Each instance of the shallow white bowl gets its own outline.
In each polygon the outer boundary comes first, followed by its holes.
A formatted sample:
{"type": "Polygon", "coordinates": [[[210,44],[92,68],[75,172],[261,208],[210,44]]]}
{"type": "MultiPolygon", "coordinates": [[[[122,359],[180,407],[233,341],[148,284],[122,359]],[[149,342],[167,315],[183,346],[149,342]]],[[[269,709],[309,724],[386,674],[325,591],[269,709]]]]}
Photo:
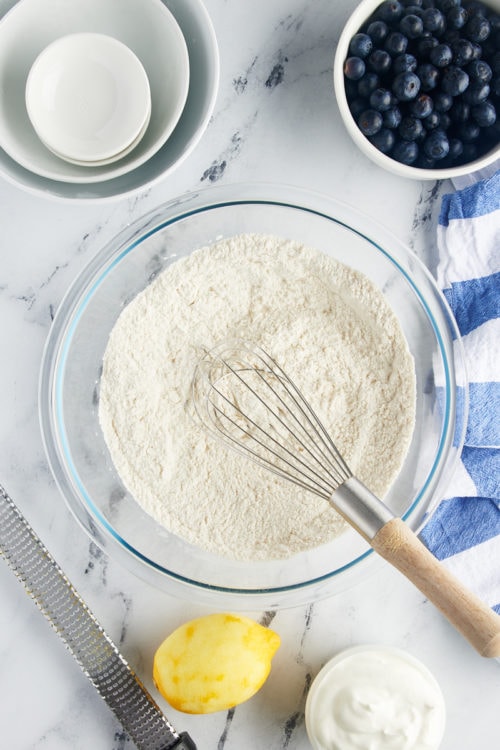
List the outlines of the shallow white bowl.
{"type": "Polygon", "coordinates": [[[82,166],[91,167],[95,167],[110,164],[122,158],[128,154],[137,146],[144,135],[149,125],[151,113],[151,108],[149,108],[146,119],[137,135],[127,147],[118,153],[108,158],[89,162],[90,161],[83,161],[58,154],[56,150],[52,149],[55,154],[68,162],[82,166]]]}
{"type": "MultiPolygon", "coordinates": [[[[350,111],[345,90],[343,68],[348,52],[350,40],[376,8],[381,4],[382,0],[361,0],[348,20],[343,30],[338,43],[334,59],[333,78],[335,94],[343,122],[350,136],[363,153],[379,166],[400,176],[421,180],[449,179],[476,172],[487,167],[500,158],[500,144],[477,160],[455,167],[439,169],[425,169],[405,165],[378,150],[363,134],[358,127],[350,111]]],[[[500,0],[488,0],[487,4],[496,11],[500,11],[500,0]]]]}
{"type": "MultiPolygon", "coordinates": [[[[50,196],[73,199],[100,199],[122,195],[151,184],[176,168],[197,144],[207,126],[215,102],[219,78],[219,57],[216,39],[210,19],[201,0],[120,0],[119,4],[111,0],[73,0],[69,3],[58,0],[21,0],[0,21],[0,85],[6,94],[0,101],[0,170],[6,178],[23,187],[50,196]],[[51,178],[37,174],[18,162],[9,151],[6,143],[38,145],[39,141],[29,121],[24,100],[24,91],[29,70],[37,55],[51,42],[67,33],[96,32],[113,36],[128,46],[141,60],[149,79],[152,97],[151,124],[140,145],[141,149],[151,147],[152,135],[164,113],[155,105],[157,88],[166,89],[174,72],[169,65],[170,53],[166,48],[165,26],[172,14],[175,18],[187,47],[190,74],[186,101],[177,125],[160,148],[139,165],[130,166],[128,162],[136,153],[127,157],[126,168],[121,174],[110,175],[108,167],[93,168],[95,180],[89,181],[89,168],[70,165],[44,149],[51,178]],[[69,183],[62,178],[69,169],[78,170],[78,178],[69,183]]],[[[161,99],[167,107],[167,99],[161,99]]]]}
{"type": "Polygon", "coordinates": [[[63,36],[44,49],[32,65],[26,84],[26,107],[31,122],[40,139],[53,153],[71,162],[92,163],[120,159],[131,144],[137,145],[139,134],[145,132],[145,123],[150,119],[151,99],[148,78],[140,60],[125,44],[108,35],[86,32],[63,36]]]}

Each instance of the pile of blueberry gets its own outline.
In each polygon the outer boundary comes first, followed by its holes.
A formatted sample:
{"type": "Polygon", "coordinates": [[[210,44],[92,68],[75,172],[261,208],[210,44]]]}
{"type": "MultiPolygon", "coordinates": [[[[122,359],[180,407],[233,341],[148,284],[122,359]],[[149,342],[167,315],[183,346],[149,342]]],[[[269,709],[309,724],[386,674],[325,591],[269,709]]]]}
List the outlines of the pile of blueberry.
{"type": "Polygon", "coordinates": [[[385,0],[374,12],[350,41],[348,56],[344,64],[345,89],[350,111],[360,130],[377,149],[401,163],[425,169],[440,169],[467,163],[490,151],[500,140],[500,15],[481,2],[462,0],[385,0]]]}

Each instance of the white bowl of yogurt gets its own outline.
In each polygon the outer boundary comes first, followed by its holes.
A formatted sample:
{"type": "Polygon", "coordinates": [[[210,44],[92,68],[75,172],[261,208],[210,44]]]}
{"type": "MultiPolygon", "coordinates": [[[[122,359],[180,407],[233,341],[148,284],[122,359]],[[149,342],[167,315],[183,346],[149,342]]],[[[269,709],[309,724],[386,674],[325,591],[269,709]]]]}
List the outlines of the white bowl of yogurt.
{"type": "Polygon", "coordinates": [[[444,734],[446,714],[445,703],[439,684],[425,665],[405,651],[398,648],[378,645],[363,645],[344,650],[326,663],[314,680],[306,700],[305,717],[307,733],[314,750],[438,750],[444,734]]]}

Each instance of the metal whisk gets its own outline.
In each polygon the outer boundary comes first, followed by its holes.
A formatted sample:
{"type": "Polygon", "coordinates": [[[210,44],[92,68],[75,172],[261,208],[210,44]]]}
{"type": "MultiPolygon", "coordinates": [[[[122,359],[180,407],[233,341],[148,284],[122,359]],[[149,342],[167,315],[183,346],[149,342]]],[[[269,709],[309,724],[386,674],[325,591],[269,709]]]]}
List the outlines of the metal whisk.
{"type": "Polygon", "coordinates": [[[355,478],[313,409],[277,362],[262,349],[247,342],[235,341],[222,344],[208,352],[198,365],[193,382],[193,399],[197,414],[203,425],[227,444],[273,472],[329,501],[364,538],[370,541],[384,524],[394,518],[389,509],[355,478]]]}
{"type": "Polygon", "coordinates": [[[374,550],[396,567],[426,595],[483,656],[500,657],[500,617],[467,589],[439,563],[408,526],[354,476],[315,412],[278,363],[260,347],[246,341],[231,341],[222,343],[209,351],[197,365],[192,384],[192,398],[196,414],[204,428],[230,446],[276,474],[325,499],[367,540],[374,550]]]}

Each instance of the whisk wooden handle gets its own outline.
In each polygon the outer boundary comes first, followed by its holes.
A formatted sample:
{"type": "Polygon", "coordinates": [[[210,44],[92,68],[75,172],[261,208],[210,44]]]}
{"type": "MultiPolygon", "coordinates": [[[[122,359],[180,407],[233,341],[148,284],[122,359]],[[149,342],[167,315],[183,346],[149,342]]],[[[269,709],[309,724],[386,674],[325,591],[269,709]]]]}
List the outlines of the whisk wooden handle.
{"type": "Polygon", "coordinates": [[[450,622],[471,644],[483,657],[500,657],[500,617],[496,613],[458,581],[432,554],[405,523],[400,518],[393,518],[378,531],[371,541],[373,549],[406,576],[445,616],[450,622]]]}

